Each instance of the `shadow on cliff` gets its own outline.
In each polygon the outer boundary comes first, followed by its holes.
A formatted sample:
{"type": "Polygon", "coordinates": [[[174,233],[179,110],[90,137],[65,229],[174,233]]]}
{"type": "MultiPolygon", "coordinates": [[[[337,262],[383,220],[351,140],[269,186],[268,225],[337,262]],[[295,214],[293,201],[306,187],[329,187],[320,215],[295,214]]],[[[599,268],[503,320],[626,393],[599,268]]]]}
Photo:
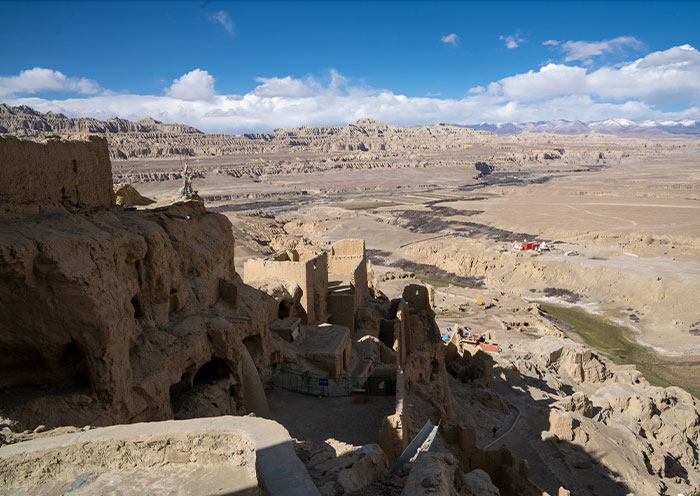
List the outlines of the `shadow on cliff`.
{"type": "Polygon", "coordinates": [[[526,376],[513,369],[497,368],[505,377],[505,381],[496,373],[494,388],[499,394],[521,410],[521,417],[510,433],[491,450],[496,449],[501,445],[505,445],[518,457],[527,461],[530,468],[530,479],[543,490],[553,495],[558,494],[560,486],[568,489],[572,496],[625,495],[632,493],[633,489],[623,482],[619,474],[602,463],[599,454],[587,450],[576,442],[574,431],[579,424],[576,419],[572,419],[571,441],[550,432],[549,413],[554,409],[553,404],[557,401],[551,397],[572,392],[570,386],[564,385],[561,391],[557,391],[544,381],[536,377],[526,376]],[[528,387],[542,392],[542,399],[534,399],[528,391],[528,387]]]}
{"type": "Polygon", "coordinates": [[[320,444],[330,438],[356,446],[377,443],[383,419],[395,412],[395,396],[369,396],[365,403],[354,403],[352,397],[316,397],[288,391],[274,386],[267,393],[268,403],[271,413],[271,418],[284,426],[294,438],[320,444]]]}

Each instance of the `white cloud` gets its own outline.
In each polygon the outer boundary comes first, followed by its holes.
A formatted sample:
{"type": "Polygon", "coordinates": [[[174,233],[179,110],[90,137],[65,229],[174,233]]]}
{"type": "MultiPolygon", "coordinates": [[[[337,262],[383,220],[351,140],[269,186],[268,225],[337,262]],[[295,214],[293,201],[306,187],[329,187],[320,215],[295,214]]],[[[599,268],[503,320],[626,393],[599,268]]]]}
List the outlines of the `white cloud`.
{"type": "Polygon", "coordinates": [[[557,46],[561,43],[559,41],[555,40],[547,40],[543,42],[542,45],[547,46],[557,46]]]}
{"type": "Polygon", "coordinates": [[[171,97],[187,101],[200,100],[207,100],[215,95],[214,86],[215,79],[205,70],[196,69],[185,74],[179,78],[174,80],[172,85],[166,89],[166,94],[171,97]]]}
{"type": "Polygon", "coordinates": [[[577,41],[568,41],[560,45],[565,55],[565,62],[580,60],[584,61],[594,56],[599,56],[608,53],[619,53],[623,52],[625,48],[638,49],[643,46],[642,42],[635,37],[623,36],[609,40],[605,40],[593,42],[577,41]]]}
{"type": "Polygon", "coordinates": [[[440,38],[441,42],[452,45],[454,47],[458,46],[459,39],[458,35],[455,33],[451,33],[440,38]]]}
{"type": "Polygon", "coordinates": [[[256,81],[263,84],[256,87],[252,93],[261,97],[279,97],[296,98],[308,96],[312,93],[314,82],[295,79],[290,76],[282,78],[275,77],[267,78],[257,77],[256,81]]]}
{"type": "Polygon", "coordinates": [[[0,77],[0,97],[6,97],[21,93],[30,94],[47,91],[57,91],[76,92],[81,94],[90,95],[98,93],[101,89],[99,85],[93,80],[85,78],[76,78],[68,77],[59,71],[37,67],[22,71],[17,76],[0,77]]]}
{"type": "Polygon", "coordinates": [[[505,42],[506,47],[509,49],[513,49],[519,47],[519,44],[525,41],[519,34],[513,34],[515,35],[503,36],[504,35],[499,36],[499,39],[505,42]]]}
{"type": "Polygon", "coordinates": [[[341,75],[338,71],[334,69],[330,69],[329,73],[330,77],[329,91],[335,93],[339,91],[349,83],[349,79],[341,75]]]}
{"type": "Polygon", "coordinates": [[[210,21],[221,25],[229,35],[233,36],[235,33],[235,25],[229,14],[225,11],[219,10],[209,17],[210,21]]]}
{"type": "MultiPolygon", "coordinates": [[[[11,105],[26,104],[42,112],[53,111],[72,116],[91,116],[102,119],[116,116],[136,120],[149,116],[161,121],[186,123],[204,131],[237,133],[303,125],[343,124],[367,117],[394,124],[409,125],[443,122],[466,124],[482,122],[515,122],[563,119],[584,121],[623,118],[635,121],[700,119],[700,52],[688,44],[653,53],[633,61],[591,70],[582,65],[548,64],[536,70],[514,75],[469,89],[461,99],[442,98],[437,96],[413,97],[360,85],[331,70],[325,78],[289,76],[258,78],[257,85],[243,95],[216,94],[214,87],[214,78],[200,68],[176,79],[163,95],[133,95],[100,93],[94,96],[52,100],[27,96],[1,99],[11,105]],[[682,110],[664,111],[665,104],[682,110]]],[[[0,78],[4,82],[18,76],[0,78]]]]}
{"type": "Polygon", "coordinates": [[[584,95],[616,101],[622,100],[637,99],[652,105],[662,105],[674,103],[700,104],[700,53],[688,44],[663,51],[655,52],[634,61],[614,66],[607,66],[591,71],[581,67],[550,63],[536,70],[498,80],[498,90],[504,97],[520,101],[528,101],[567,95],[584,95]]]}
{"type": "MultiPolygon", "coordinates": [[[[281,77],[272,77],[268,78],[260,77],[255,78],[256,82],[262,83],[251,92],[258,96],[269,97],[298,98],[317,95],[336,95],[341,93],[348,86],[349,80],[334,69],[330,69],[327,87],[312,77],[306,77],[302,79],[297,79],[290,76],[281,77]]],[[[364,90],[359,88],[348,88],[354,93],[364,90]]]]}

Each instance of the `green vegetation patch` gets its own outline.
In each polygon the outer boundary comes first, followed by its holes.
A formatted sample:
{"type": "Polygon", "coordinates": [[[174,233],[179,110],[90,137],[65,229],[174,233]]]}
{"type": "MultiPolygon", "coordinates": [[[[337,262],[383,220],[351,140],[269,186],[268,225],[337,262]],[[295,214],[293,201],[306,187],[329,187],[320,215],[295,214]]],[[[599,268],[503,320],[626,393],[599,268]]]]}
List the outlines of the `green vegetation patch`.
{"type": "Polygon", "coordinates": [[[464,314],[460,312],[456,312],[447,311],[443,312],[440,312],[436,313],[436,318],[447,319],[456,319],[463,318],[464,314]]]}
{"type": "Polygon", "coordinates": [[[451,279],[447,278],[434,277],[419,273],[415,273],[415,278],[423,282],[431,285],[435,287],[447,287],[451,284],[455,286],[464,288],[471,287],[466,284],[459,282],[453,282],[451,279]]]}
{"type": "Polygon", "coordinates": [[[580,308],[563,306],[549,303],[540,303],[541,308],[551,316],[567,325],[570,331],[575,332],[587,345],[600,351],[615,363],[622,365],[630,364],[634,365],[652,385],[664,387],[674,385],[685,389],[700,399],[700,390],[695,379],[700,371],[700,362],[684,362],[676,358],[659,355],[652,349],[639,344],[630,336],[631,330],[625,327],[611,323],[599,317],[588,313],[580,308]]]}
{"type": "Polygon", "coordinates": [[[401,268],[403,270],[414,273],[416,279],[429,284],[435,287],[445,287],[451,285],[459,287],[476,289],[483,287],[483,277],[460,276],[432,265],[414,262],[404,259],[400,259],[389,266],[401,268]]]}

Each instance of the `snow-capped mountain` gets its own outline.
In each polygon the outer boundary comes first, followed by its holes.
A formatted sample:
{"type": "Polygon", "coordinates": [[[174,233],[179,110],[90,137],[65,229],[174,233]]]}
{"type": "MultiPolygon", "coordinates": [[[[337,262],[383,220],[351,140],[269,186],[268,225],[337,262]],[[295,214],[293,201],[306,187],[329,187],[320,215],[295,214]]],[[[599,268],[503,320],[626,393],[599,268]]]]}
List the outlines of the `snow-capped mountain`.
{"type": "Polygon", "coordinates": [[[700,121],[691,120],[675,121],[655,121],[649,120],[641,122],[636,122],[626,119],[619,118],[590,122],[560,120],[520,123],[502,123],[496,124],[484,123],[462,126],[487,131],[503,135],[518,134],[526,132],[539,133],[570,134],[584,134],[594,132],[604,134],[627,135],[700,135],[700,121]]]}

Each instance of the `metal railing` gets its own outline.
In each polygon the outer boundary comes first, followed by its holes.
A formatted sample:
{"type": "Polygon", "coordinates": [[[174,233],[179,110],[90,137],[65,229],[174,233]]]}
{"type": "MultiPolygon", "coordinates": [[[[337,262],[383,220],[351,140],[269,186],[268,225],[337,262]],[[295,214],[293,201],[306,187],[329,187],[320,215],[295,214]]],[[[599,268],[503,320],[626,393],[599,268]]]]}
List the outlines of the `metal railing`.
{"type": "Polygon", "coordinates": [[[395,378],[356,377],[347,375],[332,377],[306,371],[298,371],[284,366],[272,372],[272,383],[276,386],[286,390],[316,396],[339,397],[352,395],[357,389],[364,389],[367,395],[381,395],[394,394],[395,388],[395,378]]]}

